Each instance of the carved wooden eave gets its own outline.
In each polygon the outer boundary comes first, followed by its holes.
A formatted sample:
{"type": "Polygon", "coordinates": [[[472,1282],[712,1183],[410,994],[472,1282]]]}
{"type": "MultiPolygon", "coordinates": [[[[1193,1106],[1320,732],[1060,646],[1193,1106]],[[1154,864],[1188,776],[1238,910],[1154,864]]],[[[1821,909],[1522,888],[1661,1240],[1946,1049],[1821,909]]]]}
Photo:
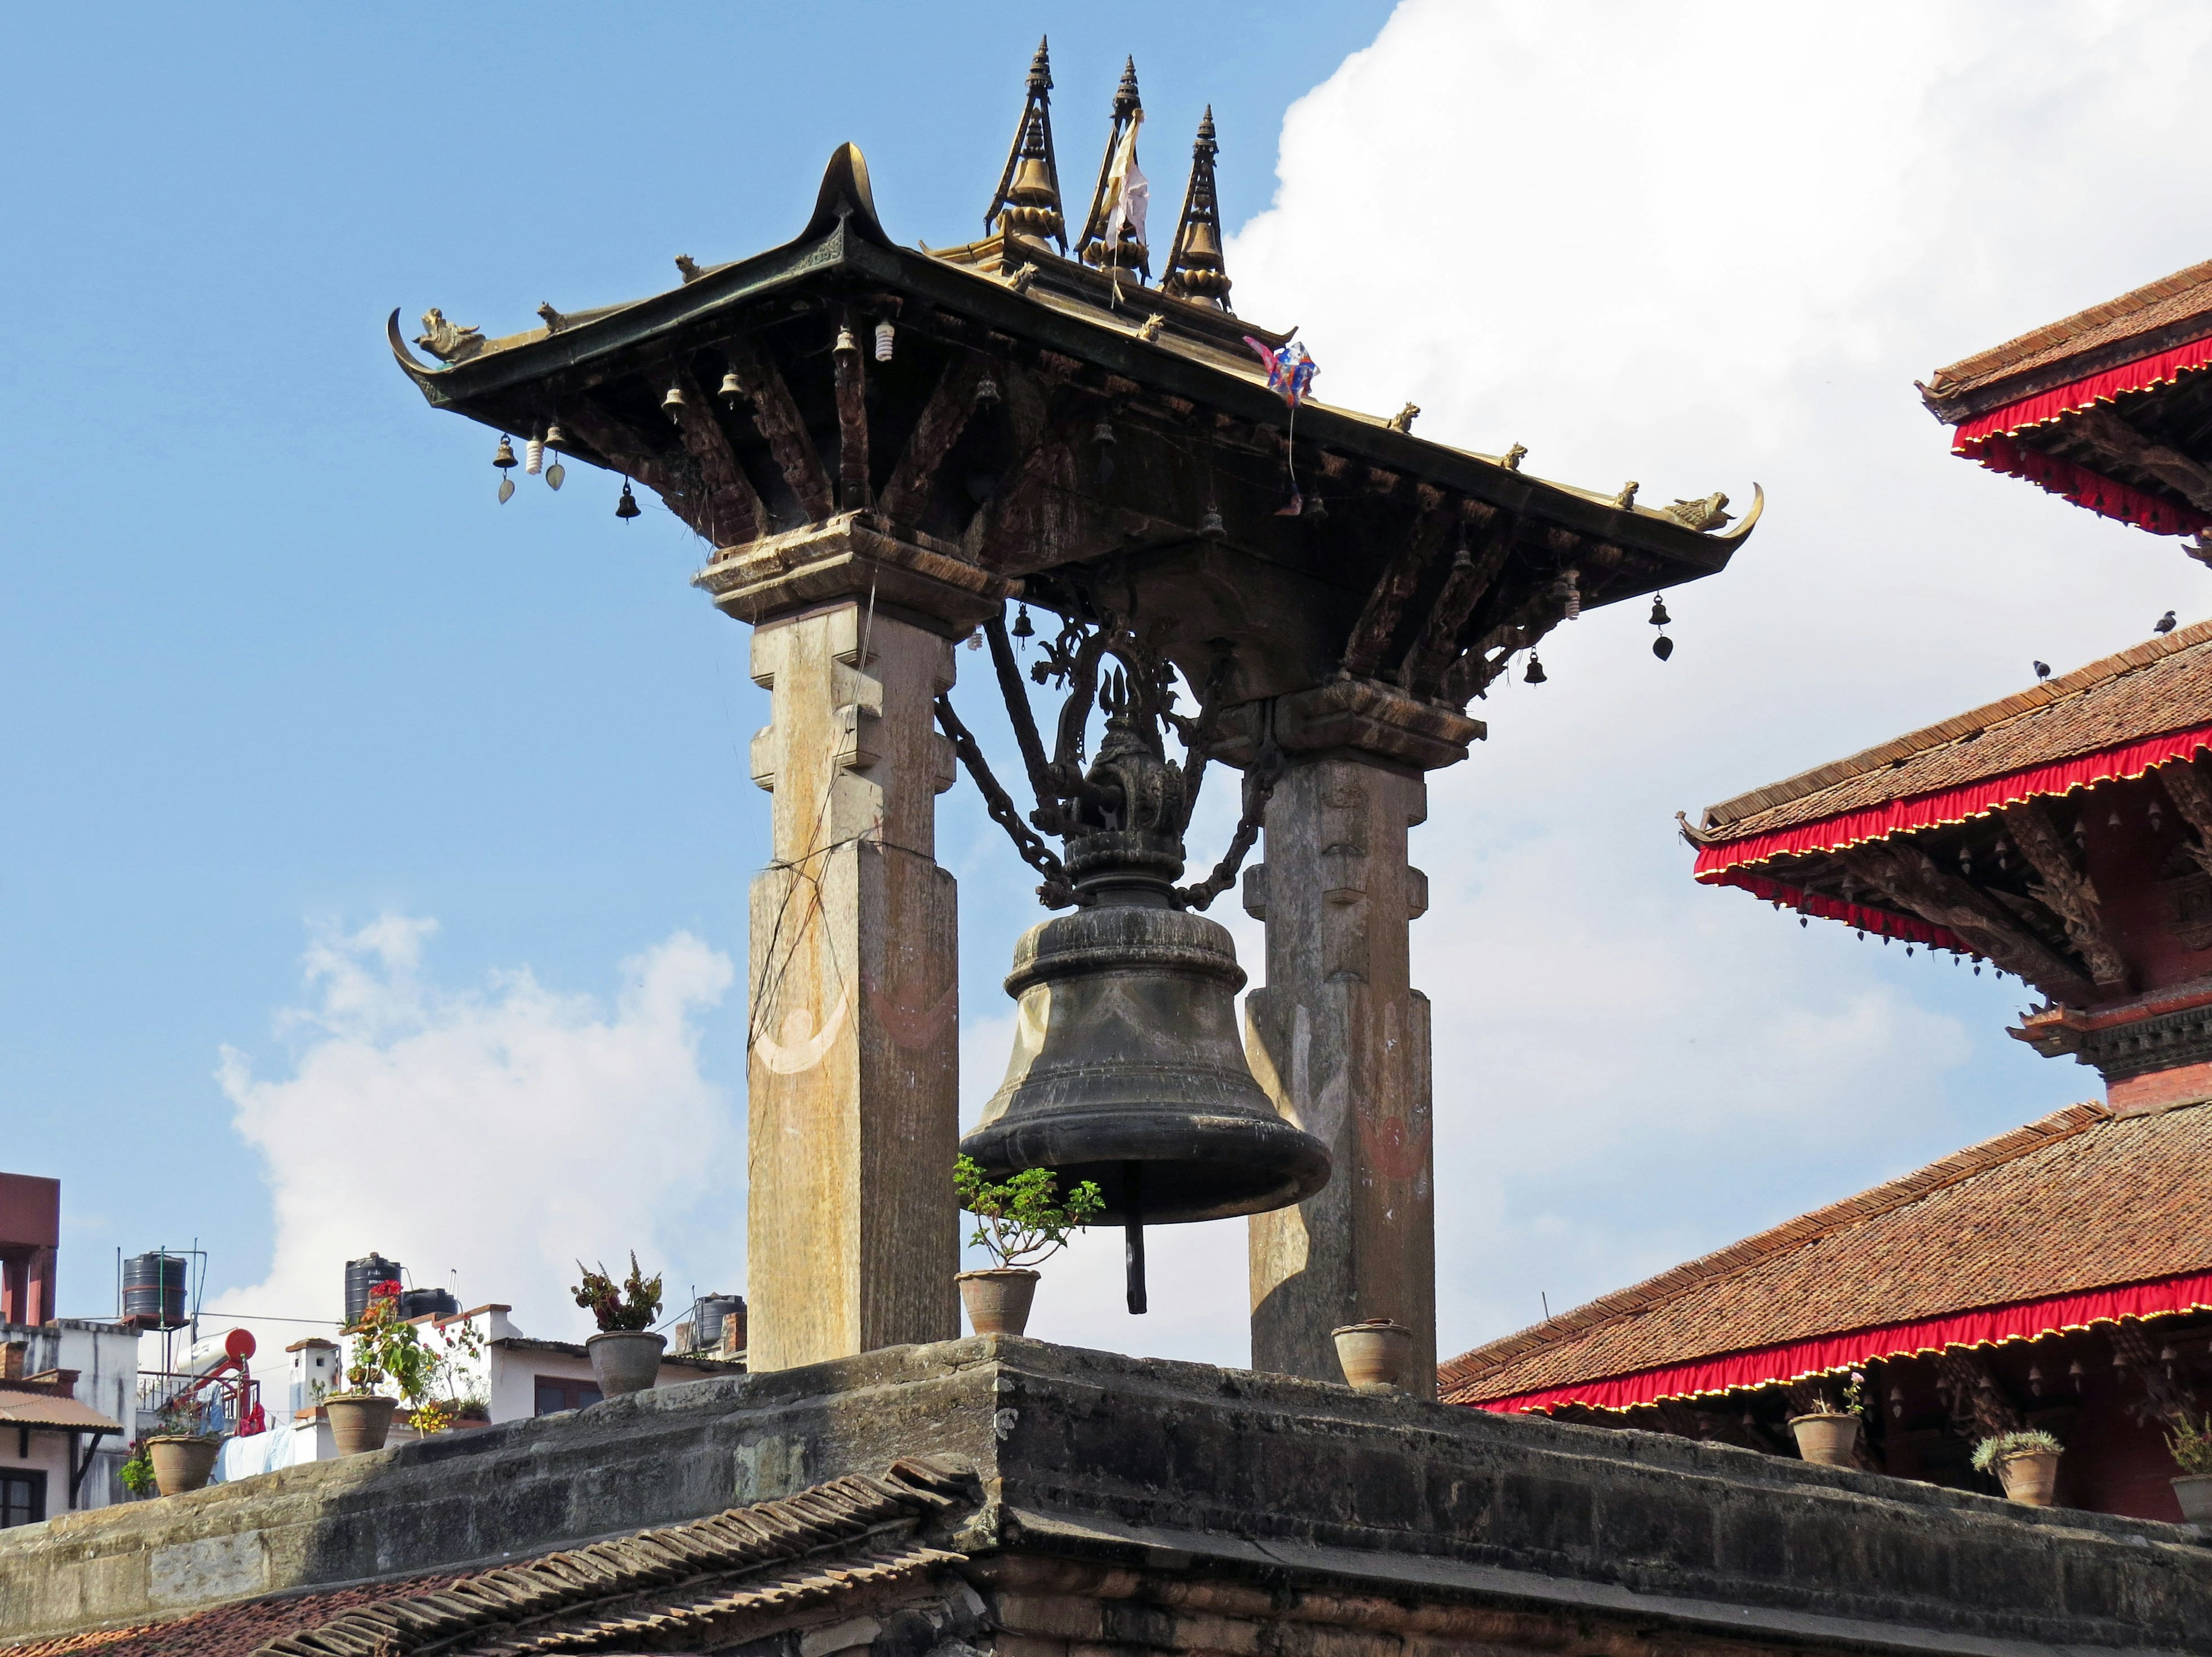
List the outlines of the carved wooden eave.
{"type": "Polygon", "coordinates": [[[876,509],[892,529],[951,546],[1047,608],[1080,609],[1103,582],[1141,582],[1172,656],[1188,671],[1233,655],[1246,697],[1279,695],[1350,674],[1419,701],[1449,702],[1480,692],[1502,655],[1559,620],[1543,596],[1574,569],[1585,608],[1634,598],[1721,570],[1758,521],[1760,495],[1726,531],[1696,531],[1670,515],[1547,480],[1504,460],[1419,438],[1378,417],[1310,401],[1297,411],[1295,456],[1287,452],[1290,419],[1243,336],[1279,346],[1291,337],[1061,257],[1048,243],[1015,235],[935,252],[898,246],[882,228],[859,150],[846,144],[833,155],[808,223],[792,241],[750,258],[700,268],[677,288],[631,303],[553,315],[558,324],[484,342],[448,366],[428,367],[409,350],[393,315],[393,354],[429,402],[501,431],[531,435],[557,421],[568,457],[620,471],[658,494],[715,549],[710,568],[757,541],[859,509],[876,509]],[[1281,516],[1291,459],[1313,513],[1281,516]],[[873,360],[872,328],[893,324],[894,360],[873,360]],[[831,362],[830,342],[849,326],[860,349],[831,362]],[[674,421],[663,405],[671,385],[683,393],[674,421]],[[726,370],[743,393],[718,396],[726,370]]]}

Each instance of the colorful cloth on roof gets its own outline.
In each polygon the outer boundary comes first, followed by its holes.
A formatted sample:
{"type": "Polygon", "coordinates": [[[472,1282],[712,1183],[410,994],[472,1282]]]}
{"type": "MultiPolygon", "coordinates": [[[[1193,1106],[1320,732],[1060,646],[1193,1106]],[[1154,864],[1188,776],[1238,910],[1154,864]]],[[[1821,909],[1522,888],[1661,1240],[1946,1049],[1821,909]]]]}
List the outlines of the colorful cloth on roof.
{"type": "Polygon", "coordinates": [[[1318,366],[1302,343],[1292,342],[1278,352],[1249,335],[1243,340],[1256,354],[1267,370],[1269,389],[1279,393],[1293,410],[1306,398],[1318,366]]]}

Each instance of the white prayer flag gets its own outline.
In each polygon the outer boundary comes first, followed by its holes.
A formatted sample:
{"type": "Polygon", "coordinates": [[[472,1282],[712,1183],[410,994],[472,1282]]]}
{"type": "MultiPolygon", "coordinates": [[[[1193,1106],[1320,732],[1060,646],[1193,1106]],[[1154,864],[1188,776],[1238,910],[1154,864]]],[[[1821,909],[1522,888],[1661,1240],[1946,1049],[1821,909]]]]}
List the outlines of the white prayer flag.
{"type": "Polygon", "coordinates": [[[1142,109],[1135,111],[1114,156],[1108,177],[1108,209],[1104,233],[1110,259],[1125,225],[1139,242],[1144,242],[1150,183],[1138,167],[1136,150],[1138,131],[1144,118],[1142,109]]]}

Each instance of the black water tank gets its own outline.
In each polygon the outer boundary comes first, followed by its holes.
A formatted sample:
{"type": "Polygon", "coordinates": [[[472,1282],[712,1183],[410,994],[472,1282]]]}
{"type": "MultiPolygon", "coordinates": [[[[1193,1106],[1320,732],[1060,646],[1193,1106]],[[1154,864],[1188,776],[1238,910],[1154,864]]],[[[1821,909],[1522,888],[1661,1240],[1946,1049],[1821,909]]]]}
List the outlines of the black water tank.
{"type": "Polygon", "coordinates": [[[404,1288],[399,1295],[399,1311],[402,1319],[411,1319],[426,1316],[451,1317],[459,1311],[459,1301],[448,1289],[432,1288],[404,1288]]]}
{"type": "Polygon", "coordinates": [[[720,1345],[725,1319],[732,1317],[737,1320],[736,1336],[740,1348],[744,1343],[745,1303],[742,1296],[720,1294],[701,1296],[694,1305],[693,1333],[694,1349],[705,1351],[720,1345]]]}
{"type": "Polygon", "coordinates": [[[349,1261],[345,1264],[344,1317],[349,1326],[360,1319],[368,1306],[372,1286],[382,1282],[398,1283],[401,1277],[401,1265],[374,1253],[362,1258],[349,1261]]]}
{"type": "Polygon", "coordinates": [[[142,1327],[168,1331],[185,1326],[187,1323],[187,1258],[154,1251],[125,1260],[123,1276],[123,1316],[137,1320],[142,1327]]]}

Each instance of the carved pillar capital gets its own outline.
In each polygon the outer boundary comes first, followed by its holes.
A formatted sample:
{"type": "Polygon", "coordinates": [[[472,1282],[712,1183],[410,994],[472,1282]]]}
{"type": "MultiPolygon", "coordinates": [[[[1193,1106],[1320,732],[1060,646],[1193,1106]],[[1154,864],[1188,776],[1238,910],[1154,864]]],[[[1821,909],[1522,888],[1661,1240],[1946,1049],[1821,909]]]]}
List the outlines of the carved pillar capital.
{"type": "Polygon", "coordinates": [[[1246,703],[1224,711],[1215,756],[1233,765],[1248,766],[1257,757],[1271,705],[1274,741],[1287,753],[1298,756],[1339,754],[1421,773],[1464,761],[1471,744],[1487,736],[1485,722],[1372,681],[1346,677],[1264,702],[1246,703]]]}
{"type": "Polygon", "coordinates": [[[692,579],[726,615],[757,624],[844,600],[866,606],[872,593],[876,614],[904,620],[956,640],[1000,610],[1015,584],[967,560],[956,546],[910,529],[896,529],[873,512],[854,511],[755,542],[719,556],[692,579]]]}

